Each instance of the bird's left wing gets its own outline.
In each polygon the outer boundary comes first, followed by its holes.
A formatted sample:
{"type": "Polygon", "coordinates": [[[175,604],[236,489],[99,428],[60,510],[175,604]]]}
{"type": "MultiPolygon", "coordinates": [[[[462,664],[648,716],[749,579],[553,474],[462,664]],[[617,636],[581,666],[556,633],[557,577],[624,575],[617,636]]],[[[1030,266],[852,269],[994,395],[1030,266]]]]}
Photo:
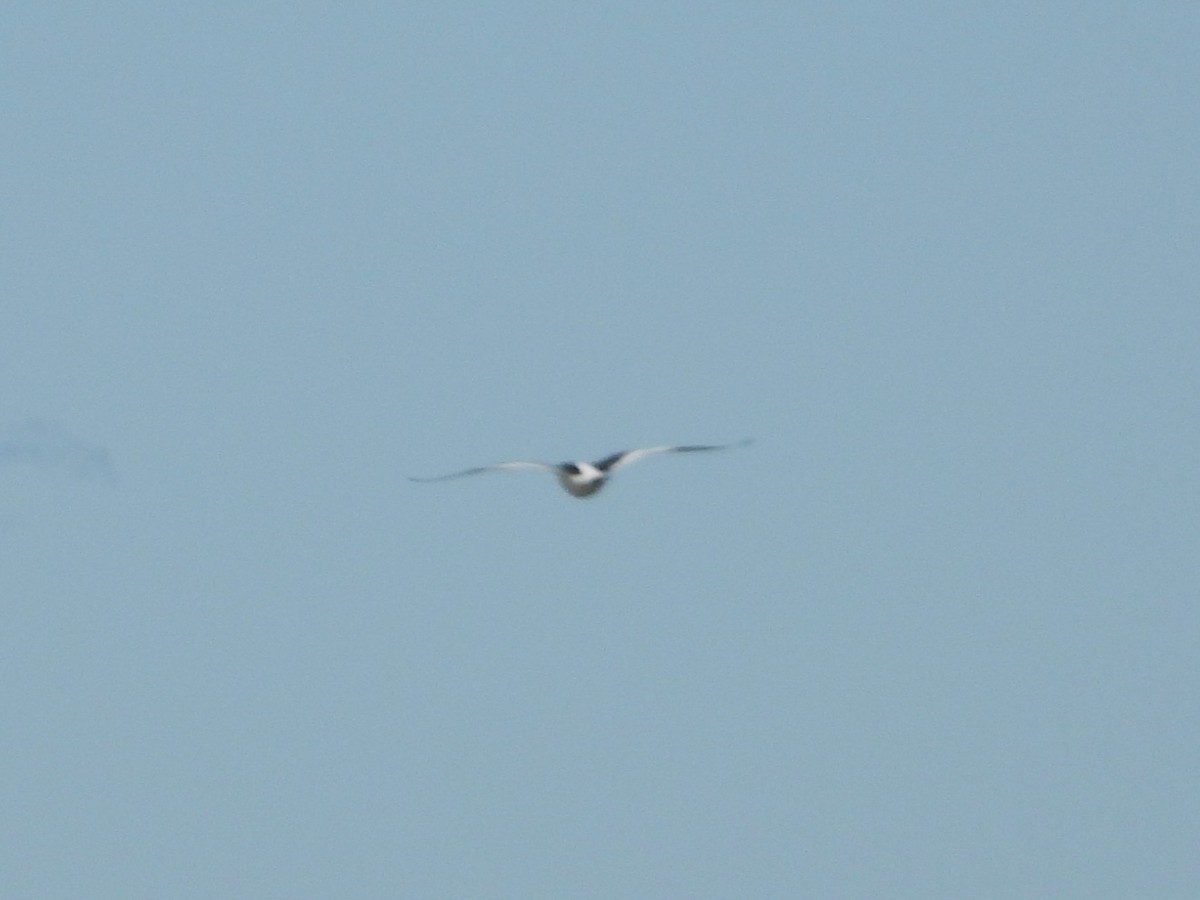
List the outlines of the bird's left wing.
{"type": "Polygon", "coordinates": [[[665,453],[674,453],[719,450],[748,445],[751,441],[746,439],[739,442],[729,444],[713,445],[658,446],[624,451],[613,454],[595,463],[596,468],[606,473],[649,456],[665,453]]]}

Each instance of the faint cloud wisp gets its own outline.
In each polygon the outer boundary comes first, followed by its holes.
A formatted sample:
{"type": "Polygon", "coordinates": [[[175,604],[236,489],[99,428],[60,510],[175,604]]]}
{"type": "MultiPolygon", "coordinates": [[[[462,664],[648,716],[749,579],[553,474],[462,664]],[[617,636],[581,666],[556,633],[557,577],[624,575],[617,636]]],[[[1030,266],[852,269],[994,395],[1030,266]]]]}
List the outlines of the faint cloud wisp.
{"type": "Polygon", "coordinates": [[[0,466],[18,466],[23,465],[59,469],[79,478],[115,481],[115,472],[109,452],[104,446],[84,441],[58,425],[41,420],[30,418],[22,421],[0,424],[0,466]]]}

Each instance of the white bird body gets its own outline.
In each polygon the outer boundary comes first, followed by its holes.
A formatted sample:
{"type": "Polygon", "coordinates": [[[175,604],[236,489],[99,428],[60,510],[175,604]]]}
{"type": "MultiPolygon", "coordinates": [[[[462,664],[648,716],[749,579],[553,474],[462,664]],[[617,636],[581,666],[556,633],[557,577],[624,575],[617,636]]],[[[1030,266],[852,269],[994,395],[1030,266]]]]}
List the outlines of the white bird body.
{"type": "Polygon", "coordinates": [[[561,486],[572,496],[582,498],[594,495],[606,484],[612,472],[623,466],[654,454],[717,450],[750,444],[749,438],[735,444],[712,445],[659,446],[618,452],[595,462],[580,461],[557,464],[528,461],[511,461],[473,468],[431,478],[410,478],[417,482],[433,482],[453,479],[489,471],[506,470],[538,469],[554,472],[561,486]]]}
{"type": "Polygon", "coordinates": [[[575,497],[585,497],[596,493],[604,484],[607,476],[593,464],[585,462],[578,462],[571,464],[566,464],[556,467],[559,481],[562,487],[575,497]]]}

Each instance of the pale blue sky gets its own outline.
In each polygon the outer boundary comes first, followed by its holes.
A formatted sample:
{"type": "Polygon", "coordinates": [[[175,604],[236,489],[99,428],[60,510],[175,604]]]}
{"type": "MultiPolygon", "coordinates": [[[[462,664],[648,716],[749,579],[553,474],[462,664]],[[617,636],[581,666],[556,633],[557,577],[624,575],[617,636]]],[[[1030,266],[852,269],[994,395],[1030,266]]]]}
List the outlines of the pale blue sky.
{"type": "Polygon", "coordinates": [[[1200,880],[1200,644],[1197,447],[1200,436],[1200,12],[1186,3],[734,3],[62,4],[11,4],[0,16],[0,98],[4,127],[0,340],[1,870],[12,896],[45,898],[592,897],[1193,898],[1200,880]],[[638,444],[728,442],[752,435],[751,449],[644,461],[583,502],[534,472],[417,486],[404,478],[512,458],[593,458],[638,444]]]}

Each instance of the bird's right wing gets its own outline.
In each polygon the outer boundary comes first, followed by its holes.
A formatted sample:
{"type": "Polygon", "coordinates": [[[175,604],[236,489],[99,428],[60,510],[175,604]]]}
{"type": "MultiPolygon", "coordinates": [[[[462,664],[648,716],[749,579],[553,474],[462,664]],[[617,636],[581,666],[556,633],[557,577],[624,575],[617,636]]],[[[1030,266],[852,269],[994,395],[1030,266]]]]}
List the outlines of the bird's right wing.
{"type": "Polygon", "coordinates": [[[409,477],[410,481],[425,483],[444,481],[491,471],[506,470],[538,469],[552,471],[556,471],[556,467],[546,463],[526,461],[510,461],[496,464],[472,468],[439,476],[425,478],[409,477]]]}

